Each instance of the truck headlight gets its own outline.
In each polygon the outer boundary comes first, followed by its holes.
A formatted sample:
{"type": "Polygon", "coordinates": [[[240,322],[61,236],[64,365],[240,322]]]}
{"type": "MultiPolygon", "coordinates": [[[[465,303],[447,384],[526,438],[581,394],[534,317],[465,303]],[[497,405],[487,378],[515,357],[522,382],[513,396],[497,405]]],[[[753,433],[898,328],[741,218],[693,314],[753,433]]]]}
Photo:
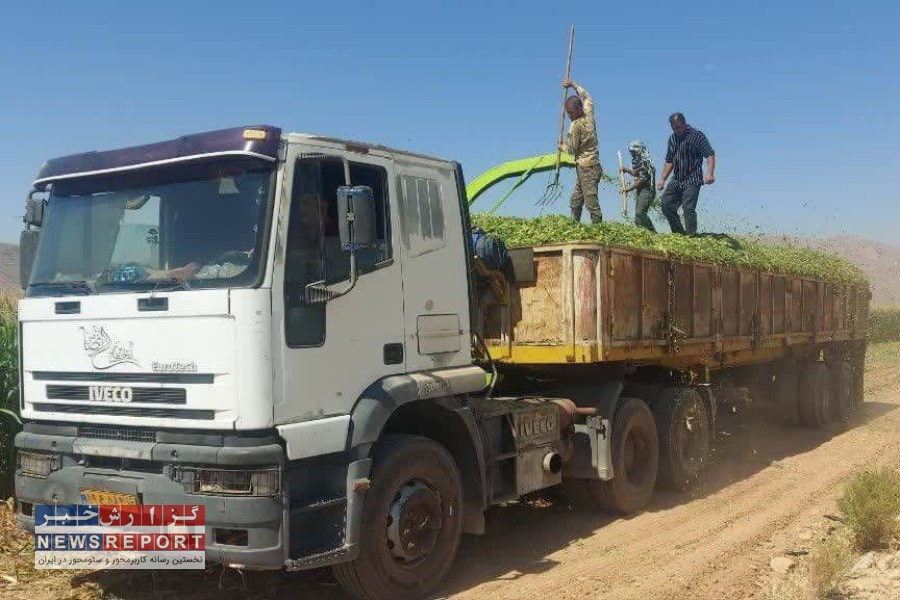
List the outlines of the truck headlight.
{"type": "Polygon", "coordinates": [[[25,451],[19,451],[17,454],[17,470],[21,475],[38,478],[45,478],[54,471],[59,469],[59,458],[57,455],[37,453],[25,451]]]}
{"type": "Polygon", "coordinates": [[[280,469],[273,468],[237,470],[227,469],[178,467],[175,472],[175,478],[182,483],[187,493],[209,495],[225,495],[258,497],[273,496],[277,494],[280,488],[280,469]]]}

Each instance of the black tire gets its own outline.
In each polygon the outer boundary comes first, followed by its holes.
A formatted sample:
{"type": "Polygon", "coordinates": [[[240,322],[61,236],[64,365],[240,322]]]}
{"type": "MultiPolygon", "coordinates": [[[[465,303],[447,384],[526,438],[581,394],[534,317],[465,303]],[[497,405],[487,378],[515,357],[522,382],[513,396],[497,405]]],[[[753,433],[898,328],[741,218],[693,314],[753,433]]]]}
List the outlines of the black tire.
{"type": "Polygon", "coordinates": [[[784,361],[778,371],[776,377],[776,391],[778,407],[784,422],[793,425],[800,423],[799,403],[800,393],[800,379],[797,365],[791,361],[784,361]]]}
{"type": "Polygon", "coordinates": [[[698,390],[687,387],[675,387],[665,389],[654,404],[653,411],[659,435],[659,482],[661,486],[669,489],[684,490],[690,487],[698,478],[708,463],[711,442],[709,412],[707,405],[698,390]]]}
{"type": "Polygon", "coordinates": [[[365,496],[360,537],[360,554],[355,560],[332,567],[336,579],[348,594],[363,600],[413,600],[427,595],[445,576],[453,563],[460,541],[462,525],[462,487],[459,471],[452,457],[443,446],[422,436],[391,435],[383,439],[376,450],[371,487],[365,496]],[[413,521],[412,526],[401,527],[399,522],[392,534],[392,512],[413,521]],[[418,552],[425,547],[420,556],[396,557],[395,552],[418,552]],[[435,521],[439,511],[441,520],[437,528],[425,526],[435,521]],[[401,542],[399,551],[391,538],[396,536],[401,542]]]}
{"type": "Polygon", "coordinates": [[[800,411],[801,421],[804,425],[817,428],[826,425],[831,419],[833,411],[833,386],[830,370],[825,363],[814,361],[808,361],[801,370],[801,380],[800,411]]]}
{"type": "Polygon", "coordinates": [[[656,482],[658,467],[658,438],[653,415],[646,403],[639,399],[621,397],[611,427],[611,456],[613,468],[613,478],[607,481],[587,480],[586,485],[590,497],[602,507],[612,512],[623,514],[633,513],[645,507],[652,497],[656,482]]]}
{"type": "Polygon", "coordinates": [[[866,348],[862,347],[859,351],[854,352],[850,361],[850,367],[852,375],[852,385],[853,393],[852,398],[855,405],[858,406],[862,404],[864,400],[864,384],[865,362],[865,356],[866,348]]]}
{"type": "Polygon", "coordinates": [[[853,371],[849,362],[844,360],[836,360],[830,364],[830,370],[832,378],[832,395],[833,399],[832,410],[833,417],[840,422],[847,422],[852,415],[856,407],[854,398],[855,390],[854,391],[855,383],[853,371]]]}

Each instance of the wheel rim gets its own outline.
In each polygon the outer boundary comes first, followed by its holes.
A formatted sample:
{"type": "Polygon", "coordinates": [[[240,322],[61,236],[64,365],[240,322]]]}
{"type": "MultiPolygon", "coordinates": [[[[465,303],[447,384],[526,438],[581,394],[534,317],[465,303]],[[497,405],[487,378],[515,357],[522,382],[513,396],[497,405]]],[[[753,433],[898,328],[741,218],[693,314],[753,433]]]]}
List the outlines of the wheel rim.
{"type": "Polygon", "coordinates": [[[398,490],[389,507],[386,517],[387,527],[385,544],[391,556],[400,564],[413,565],[425,559],[435,547],[443,523],[441,498],[439,493],[422,480],[411,480],[398,490]]]}

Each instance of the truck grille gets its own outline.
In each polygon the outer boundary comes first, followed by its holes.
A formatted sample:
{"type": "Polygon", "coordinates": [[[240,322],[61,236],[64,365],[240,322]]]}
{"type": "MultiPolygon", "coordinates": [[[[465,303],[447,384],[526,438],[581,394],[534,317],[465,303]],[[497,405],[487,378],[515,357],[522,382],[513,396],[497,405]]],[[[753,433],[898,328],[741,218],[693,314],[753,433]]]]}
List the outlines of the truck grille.
{"type": "Polygon", "coordinates": [[[122,406],[121,404],[109,403],[85,405],[62,403],[34,402],[32,406],[36,412],[67,413],[74,414],[145,417],[204,420],[214,420],[215,416],[214,410],[200,409],[180,409],[158,408],[135,406],[122,406]]]}
{"type": "MultiPolygon", "coordinates": [[[[186,404],[186,393],[184,388],[131,388],[132,396],[130,403],[186,404]]],[[[93,401],[90,395],[90,386],[84,385],[58,385],[52,384],[46,387],[46,397],[51,400],[93,401]]]]}
{"type": "Polygon", "coordinates": [[[35,371],[32,378],[36,381],[68,381],[91,382],[96,381],[122,383],[151,383],[174,384],[214,384],[214,375],[201,373],[118,373],[82,372],[65,372],[35,371]]]}
{"type": "Polygon", "coordinates": [[[156,442],[156,435],[155,431],[135,428],[115,427],[89,426],[83,426],[78,428],[78,437],[94,439],[130,441],[141,442],[156,442]]]}

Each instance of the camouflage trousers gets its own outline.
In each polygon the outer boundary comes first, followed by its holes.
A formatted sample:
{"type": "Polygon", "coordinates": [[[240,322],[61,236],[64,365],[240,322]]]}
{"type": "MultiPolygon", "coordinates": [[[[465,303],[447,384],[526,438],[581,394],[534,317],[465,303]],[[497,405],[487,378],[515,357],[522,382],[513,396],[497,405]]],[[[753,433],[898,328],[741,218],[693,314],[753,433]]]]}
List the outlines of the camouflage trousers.
{"type": "Polygon", "coordinates": [[[586,204],[593,224],[602,222],[602,214],[598,198],[598,184],[603,172],[599,165],[585,166],[577,165],[576,170],[577,180],[570,201],[571,213],[574,221],[580,221],[583,207],[586,204]]]}

